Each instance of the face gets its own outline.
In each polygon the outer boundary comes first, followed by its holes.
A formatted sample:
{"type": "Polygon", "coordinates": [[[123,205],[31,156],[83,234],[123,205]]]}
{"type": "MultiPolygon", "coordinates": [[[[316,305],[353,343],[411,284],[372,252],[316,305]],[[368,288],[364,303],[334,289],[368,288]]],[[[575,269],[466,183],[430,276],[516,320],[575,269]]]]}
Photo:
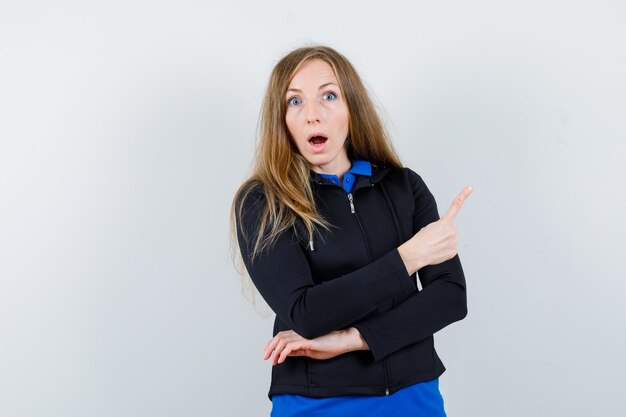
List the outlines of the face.
{"type": "Polygon", "coordinates": [[[347,171],[350,167],[350,162],[344,145],[348,134],[349,124],[349,111],[339,86],[338,81],[330,65],[322,60],[316,59],[303,63],[290,82],[286,95],[287,107],[285,119],[287,127],[298,150],[310,164],[312,169],[317,172],[338,174],[347,171]]]}

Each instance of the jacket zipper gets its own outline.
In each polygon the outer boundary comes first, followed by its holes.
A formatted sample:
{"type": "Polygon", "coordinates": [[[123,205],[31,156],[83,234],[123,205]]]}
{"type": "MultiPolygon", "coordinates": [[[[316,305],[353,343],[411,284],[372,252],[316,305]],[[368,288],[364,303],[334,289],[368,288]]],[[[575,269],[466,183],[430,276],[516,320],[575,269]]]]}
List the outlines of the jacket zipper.
{"type": "Polygon", "coordinates": [[[351,211],[351,213],[355,213],[355,210],[353,201],[353,197],[352,193],[349,193],[347,194],[350,205],[351,211]]]}
{"type": "Polygon", "coordinates": [[[354,214],[358,225],[361,231],[363,241],[366,247],[366,249],[368,260],[371,264],[373,258],[370,246],[368,241],[366,237],[365,231],[356,212],[352,193],[348,193],[347,195],[350,205],[351,213],[354,214]]]}
{"type": "MultiPolygon", "coordinates": [[[[371,253],[371,249],[361,222],[356,212],[352,193],[348,193],[347,196],[350,206],[351,213],[354,214],[362,234],[362,237],[365,244],[368,258],[368,260],[371,264],[373,257],[371,253]]],[[[382,362],[384,371],[385,385],[385,395],[390,395],[389,384],[389,379],[388,370],[385,358],[381,358],[382,362]]]]}
{"type": "Polygon", "coordinates": [[[389,395],[390,394],[389,385],[389,379],[387,366],[385,358],[380,359],[382,360],[384,370],[385,382],[385,395],[389,395]]]}

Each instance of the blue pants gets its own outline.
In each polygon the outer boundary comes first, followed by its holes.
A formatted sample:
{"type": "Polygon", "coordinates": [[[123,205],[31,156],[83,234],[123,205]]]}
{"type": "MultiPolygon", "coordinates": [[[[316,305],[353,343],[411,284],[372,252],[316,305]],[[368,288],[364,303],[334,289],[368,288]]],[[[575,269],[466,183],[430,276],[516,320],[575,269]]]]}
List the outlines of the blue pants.
{"type": "Polygon", "coordinates": [[[271,417],[396,417],[446,417],[443,400],[439,389],[438,378],[430,381],[419,383],[402,389],[389,396],[345,396],[321,398],[313,398],[288,394],[273,395],[271,417]]]}

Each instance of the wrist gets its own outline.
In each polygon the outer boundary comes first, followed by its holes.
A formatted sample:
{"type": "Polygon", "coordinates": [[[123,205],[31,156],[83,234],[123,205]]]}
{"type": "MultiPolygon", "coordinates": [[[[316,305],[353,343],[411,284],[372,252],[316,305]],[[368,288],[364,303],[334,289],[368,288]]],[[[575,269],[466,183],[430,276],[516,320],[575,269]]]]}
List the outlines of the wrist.
{"type": "Polygon", "coordinates": [[[422,266],[418,259],[412,252],[410,245],[411,240],[409,240],[397,248],[401,258],[403,261],[406,269],[409,276],[413,275],[417,270],[421,269],[422,266]]]}
{"type": "Polygon", "coordinates": [[[369,350],[369,346],[365,340],[362,336],[359,330],[355,327],[351,327],[347,329],[346,328],[345,333],[347,337],[347,345],[348,351],[369,350]]]}

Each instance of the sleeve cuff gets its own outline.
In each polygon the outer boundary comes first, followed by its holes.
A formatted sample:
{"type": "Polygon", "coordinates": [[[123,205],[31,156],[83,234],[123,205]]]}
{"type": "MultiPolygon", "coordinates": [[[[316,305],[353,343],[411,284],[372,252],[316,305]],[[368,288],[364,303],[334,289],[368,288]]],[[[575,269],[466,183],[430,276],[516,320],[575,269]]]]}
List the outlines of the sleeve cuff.
{"type": "Polygon", "coordinates": [[[383,358],[383,353],[381,348],[377,340],[374,335],[370,330],[365,323],[358,323],[353,326],[360,332],[361,336],[366,342],[375,362],[383,358]]]}
{"type": "Polygon", "coordinates": [[[387,258],[390,264],[391,269],[394,273],[395,278],[400,288],[402,294],[407,294],[415,291],[411,278],[401,257],[397,248],[395,248],[387,254],[387,258]]]}

